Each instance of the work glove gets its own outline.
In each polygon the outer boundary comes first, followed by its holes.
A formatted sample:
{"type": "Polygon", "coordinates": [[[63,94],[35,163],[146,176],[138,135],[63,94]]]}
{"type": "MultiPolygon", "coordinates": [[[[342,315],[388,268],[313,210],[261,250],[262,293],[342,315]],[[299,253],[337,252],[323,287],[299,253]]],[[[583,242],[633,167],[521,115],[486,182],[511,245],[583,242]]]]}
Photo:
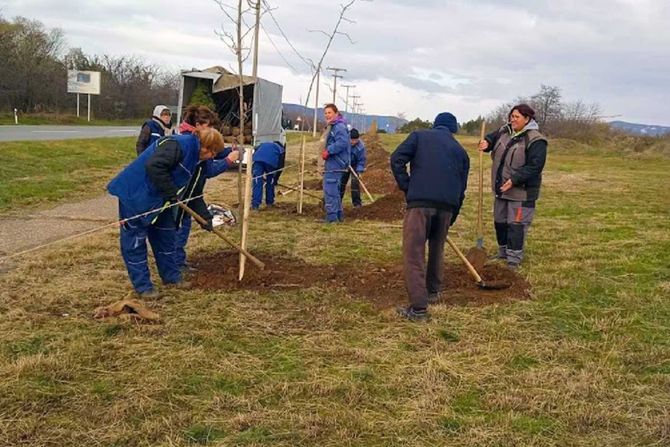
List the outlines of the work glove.
{"type": "Polygon", "coordinates": [[[322,154],[321,152],[321,157],[323,160],[327,160],[329,157],[329,153],[327,149],[323,149],[322,154]]]}
{"type": "Polygon", "coordinates": [[[237,150],[233,150],[225,159],[230,167],[231,166],[240,158],[240,152],[237,150]]]}
{"type": "Polygon", "coordinates": [[[212,232],[214,228],[212,219],[211,218],[206,221],[206,224],[200,224],[201,228],[206,231],[211,232],[212,232]]]}

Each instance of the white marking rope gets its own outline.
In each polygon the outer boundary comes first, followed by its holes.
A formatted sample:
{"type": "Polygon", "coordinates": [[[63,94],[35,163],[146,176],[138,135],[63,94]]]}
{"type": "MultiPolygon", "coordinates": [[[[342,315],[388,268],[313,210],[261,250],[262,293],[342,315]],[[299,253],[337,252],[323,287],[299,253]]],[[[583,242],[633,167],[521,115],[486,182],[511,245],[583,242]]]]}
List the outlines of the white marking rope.
{"type": "MultiPolygon", "coordinates": [[[[128,218],[122,219],[88,230],[43,244],[6,256],[0,257],[0,262],[14,258],[63,242],[75,239],[112,227],[119,227],[128,221],[136,219],[177,206],[181,203],[187,203],[193,200],[204,197],[204,194],[198,196],[192,197],[187,200],[177,202],[154,209],[128,218]]],[[[264,175],[276,173],[296,166],[297,165],[292,165],[264,174],[264,175]]],[[[252,178],[252,180],[263,177],[263,175],[252,178]]]]}

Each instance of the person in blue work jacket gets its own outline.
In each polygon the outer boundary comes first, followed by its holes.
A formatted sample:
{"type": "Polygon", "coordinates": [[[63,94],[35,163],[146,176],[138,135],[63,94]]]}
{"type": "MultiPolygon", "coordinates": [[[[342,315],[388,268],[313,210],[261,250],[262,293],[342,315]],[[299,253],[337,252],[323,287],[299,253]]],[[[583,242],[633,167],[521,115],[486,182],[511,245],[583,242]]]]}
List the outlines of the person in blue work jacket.
{"type": "Polygon", "coordinates": [[[366,165],[367,153],[365,146],[360,138],[359,131],[353,127],[349,133],[350,137],[351,151],[351,159],[350,166],[356,173],[356,175],[352,175],[350,170],[348,170],[342,174],[340,190],[340,196],[343,200],[347,183],[351,175],[351,193],[352,203],[354,207],[358,207],[362,206],[360,191],[360,185],[359,178],[365,170],[366,165]]]}
{"type": "Polygon", "coordinates": [[[324,161],[323,188],[326,215],[325,220],[326,223],[340,222],[344,220],[342,201],[340,194],[340,186],[343,173],[348,171],[350,162],[350,148],[349,133],[344,119],[334,104],[327,104],[324,108],[324,116],[327,122],[329,129],[321,156],[324,161]]]}
{"type": "Polygon", "coordinates": [[[275,186],[278,182],[285,164],[286,148],[279,141],[261,143],[255,150],[253,156],[253,164],[252,168],[253,184],[252,209],[258,210],[262,202],[263,190],[263,183],[265,182],[266,203],[267,207],[273,207],[275,198],[275,186]]]}
{"type": "MultiPolygon", "coordinates": [[[[181,201],[185,201],[187,205],[209,222],[212,218],[203,197],[206,180],[217,176],[234,166],[240,152],[234,151],[230,148],[225,148],[212,159],[203,160],[198,163],[189,183],[180,193],[179,197],[181,201]]],[[[188,135],[200,129],[212,127],[218,123],[218,118],[208,107],[200,105],[191,105],[185,109],[179,129],[181,135],[188,135]]],[[[196,270],[187,262],[186,247],[189,238],[192,225],[192,218],[179,207],[176,217],[177,231],[176,235],[175,254],[177,264],[182,273],[191,273],[196,270]]]]}
{"type": "Polygon", "coordinates": [[[129,275],[130,280],[137,294],[145,298],[154,298],[159,296],[152,283],[148,265],[146,239],[151,244],[159,274],[164,284],[181,286],[185,285],[175,259],[175,221],[172,208],[179,198],[179,190],[188,184],[199,161],[212,158],[224,148],[223,138],[219,132],[213,129],[206,128],[196,131],[191,135],[179,135],[159,140],[153,144],[118,174],[107,186],[108,191],[119,199],[119,213],[121,221],[120,236],[121,253],[129,275]]]}
{"type": "Polygon", "coordinates": [[[158,105],[154,107],[152,114],[152,118],[143,123],[136,144],[136,151],[138,155],[140,154],[161,137],[170,135],[174,132],[172,131],[171,112],[169,108],[163,105],[158,105]]]}

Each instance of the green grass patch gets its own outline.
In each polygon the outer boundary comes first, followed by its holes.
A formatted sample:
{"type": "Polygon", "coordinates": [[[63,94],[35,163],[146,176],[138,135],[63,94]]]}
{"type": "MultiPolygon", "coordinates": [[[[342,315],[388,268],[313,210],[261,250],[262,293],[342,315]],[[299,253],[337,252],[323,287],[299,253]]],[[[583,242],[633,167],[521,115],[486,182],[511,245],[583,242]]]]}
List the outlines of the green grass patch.
{"type": "Polygon", "coordinates": [[[50,202],[69,201],[103,194],[105,185],[118,170],[134,158],[134,138],[102,138],[77,140],[14,142],[0,142],[0,212],[25,206],[50,202]]]}
{"type": "Polygon", "coordinates": [[[184,431],[184,438],[189,444],[200,445],[211,445],[224,436],[224,432],[214,427],[202,425],[195,425],[184,431]]]}
{"type": "MultiPolygon", "coordinates": [[[[314,219],[269,210],[253,215],[248,248],[270,263],[272,254],[285,253],[312,265],[303,275],[318,284],[295,289],[290,278],[275,283],[271,272],[283,266],[269,265],[265,278],[272,287],[173,290],[148,305],[162,315],[161,325],[92,320],[91,310],[125,297],[131,289],[118,250],[118,234],[111,230],[18,259],[14,269],[0,276],[0,441],[2,445],[90,445],[92,437],[101,445],[201,445],[364,446],[485,445],[518,446],[667,445],[670,433],[667,417],[670,346],[670,194],[670,160],[614,154],[606,148],[587,148],[552,141],[536,216],[528,235],[526,257],[520,273],[532,286],[531,300],[431,306],[432,321],[419,325],[397,319],[392,306],[406,301],[380,306],[338,282],[322,283],[325,265],[360,262],[366,270],[401,261],[401,222],[350,221],[326,228],[314,219]]],[[[475,242],[476,171],[473,167],[467,199],[450,236],[464,250],[475,242]]],[[[191,258],[223,249],[221,241],[195,228],[188,245],[191,258]]],[[[208,198],[233,203],[236,195],[234,179],[228,176],[208,184],[208,198]]],[[[483,245],[492,253],[495,248],[494,229],[487,211],[483,245]]],[[[291,136],[287,165],[296,162],[299,141],[291,136]]],[[[459,137],[474,161],[476,137],[459,137]]],[[[390,152],[405,136],[382,135],[390,152]]],[[[318,157],[318,143],[308,144],[309,163],[318,157]]],[[[125,160],[119,154],[107,172],[111,176],[125,160]]],[[[281,182],[296,182],[296,170],[287,170],[281,182]]],[[[492,209],[487,175],[484,209],[492,209]]],[[[291,195],[277,199],[286,204],[296,202],[291,195]]],[[[446,251],[446,263],[457,263],[455,256],[446,251]]],[[[133,142],[123,147],[131,160],[133,142]]],[[[236,229],[225,229],[237,240],[236,229]]],[[[44,156],[25,163],[41,163],[44,156]]]]}

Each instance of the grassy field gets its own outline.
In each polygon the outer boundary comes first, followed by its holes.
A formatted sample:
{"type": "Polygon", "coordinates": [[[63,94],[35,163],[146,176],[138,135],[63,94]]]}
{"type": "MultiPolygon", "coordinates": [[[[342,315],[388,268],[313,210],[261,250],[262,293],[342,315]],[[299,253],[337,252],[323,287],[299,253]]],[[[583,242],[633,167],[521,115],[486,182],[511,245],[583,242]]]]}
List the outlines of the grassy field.
{"type": "Polygon", "coordinates": [[[15,142],[0,142],[0,212],[19,209],[26,206],[54,202],[69,201],[104,194],[104,185],[118,169],[136,156],[134,148],[135,138],[130,138],[106,138],[78,140],[15,142]]]}
{"type": "MultiPolygon", "coordinates": [[[[184,446],[188,445],[253,446],[670,446],[670,196],[670,159],[628,156],[563,143],[551,144],[542,195],[528,241],[528,258],[520,273],[532,284],[532,299],[484,306],[443,304],[432,307],[433,319],[425,325],[399,321],[391,308],[381,309],[339,286],[256,292],[250,290],[168,291],[162,299],[147,303],[164,317],[160,325],[139,325],[117,320],[93,321],[92,309],[124,297],[130,289],[118,250],[118,234],[113,230],[18,260],[16,268],[0,277],[0,445],[184,446]]],[[[366,220],[327,227],[309,219],[263,211],[251,223],[250,249],[263,259],[282,253],[311,264],[315,284],[324,266],[358,262],[371,267],[400,260],[400,227],[366,220]]],[[[451,236],[464,249],[475,244],[473,187],[451,236]]],[[[223,248],[220,240],[194,229],[189,251],[195,259],[223,248]]],[[[231,177],[211,186],[210,196],[234,200],[231,177]]],[[[118,142],[119,158],[132,155],[132,146],[118,142]]],[[[388,134],[383,140],[390,150],[403,138],[388,134]]],[[[485,245],[493,249],[492,225],[487,225],[485,245]]],[[[475,161],[474,138],[463,139],[475,161]]],[[[288,171],[281,181],[289,183],[296,175],[288,171]]],[[[291,150],[288,164],[295,162],[297,150],[291,150]]],[[[491,209],[491,196],[486,193],[485,209],[491,209]]],[[[23,177],[42,174],[38,168],[23,177]]],[[[313,158],[318,145],[310,145],[313,158]]],[[[449,252],[447,262],[457,262],[449,252]]]]}

